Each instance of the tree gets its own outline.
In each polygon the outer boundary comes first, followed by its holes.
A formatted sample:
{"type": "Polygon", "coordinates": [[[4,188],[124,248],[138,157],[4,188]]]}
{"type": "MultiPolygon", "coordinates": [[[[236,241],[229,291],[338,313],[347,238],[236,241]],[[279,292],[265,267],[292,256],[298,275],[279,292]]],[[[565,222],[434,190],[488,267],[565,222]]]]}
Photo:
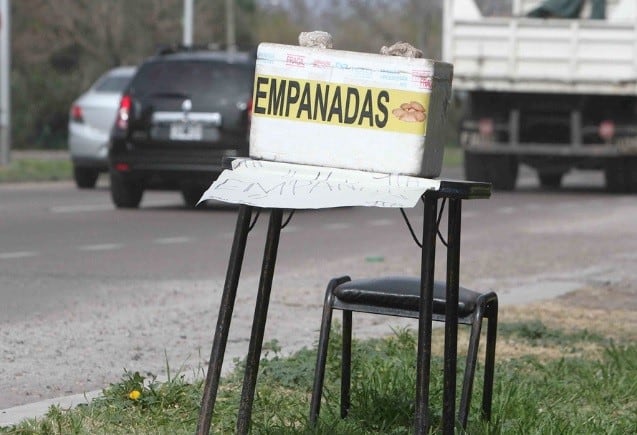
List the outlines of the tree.
{"type": "MultiPolygon", "coordinates": [[[[68,112],[71,102],[102,73],[113,66],[138,64],[162,45],[181,43],[182,33],[183,0],[21,0],[12,2],[13,33],[12,38],[13,61],[12,80],[13,108],[13,142],[16,148],[36,145],[65,147],[68,112]]],[[[324,29],[334,36],[335,48],[377,53],[382,45],[389,45],[400,40],[409,42],[424,50],[427,57],[440,57],[441,0],[424,1],[420,0],[324,0],[320,2],[309,0],[236,0],[236,42],[240,49],[251,50],[261,41],[297,44],[299,32],[324,29]]],[[[194,44],[210,44],[223,47],[226,39],[225,12],[226,0],[195,0],[194,44]]]]}
{"type": "MultiPolygon", "coordinates": [[[[157,50],[159,46],[181,42],[183,0],[103,0],[98,2],[91,0],[22,0],[13,4],[14,35],[13,40],[14,64],[13,72],[14,118],[14,143],[19,147],[32,145],[51,146],[51,142],[58,142],[56,146],[64,146],[68,111],[71,102],[103,72],[114,66],[137,64],[157,50]]],[[[218,12],[224,0],[212,0],[196,2],[195,43],[223,41],[223,15],[218,12]]]]}
{"type": "Polygon", "coordinates": [[[421,0],[329,0],[327,5],[322,11],[319,18],[321,27],[333,34],[336,48],[368,52],[378,52],[383,45],[390,45],[399,41],[408,42],[424,51],[426,57],[436,58],[440,56],[440,33],[442,18],[441,0],[425,2],[421,0]]]}

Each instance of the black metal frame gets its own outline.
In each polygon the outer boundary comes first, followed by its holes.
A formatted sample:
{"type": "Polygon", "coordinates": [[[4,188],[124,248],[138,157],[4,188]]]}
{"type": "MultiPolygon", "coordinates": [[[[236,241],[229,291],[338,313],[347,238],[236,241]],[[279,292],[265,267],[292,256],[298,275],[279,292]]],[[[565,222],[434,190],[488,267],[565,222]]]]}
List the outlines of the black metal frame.
{"type": "MultiPolygon", "coordinates": [[[[399,308],[372,303],[364,297],[359,296],[356,302],[341,300],[335,292],[338,287],[352,280],[348,276],[331,279],[326,288],[316,362],[310,409],[310,421],[312,425],[316,424],[319,415],[323,388],[333,310],[337,309],[342,311],[342,347],[341,370],[341,418],[345,418],[348,414],[350,406],[351,365],[352,321],[352,312],[358,312],[410,318],[419,318],[418,309],[399,308]]],[[[469,412],[473,384],[477,363],[479,343],[483,319],[488,319],[482,402],[482,417],[490,420],[493,388],[498,306],[497,294],[490,292],[478,295],[473,311],[457,318],[457,323],[471,325],[471,329],[464,376],[462,393],[459,407],[458,420],[462,427],[466,428],[469,412]]],[[[432,319],[439,322],[446,322],[446,314],[433,312],[432,319]]],[[[387,292],[397,291],[396,296],[401,296],[397,289],[386,288],[387,292]]]]}
{"type": "MultiPolygon", "coordinates": [[[[490,183],[442,180],[438,190],[425,192],[424,198],[419,331],[417,363],[416,412],[415,420],[416,434],[427,434],[429,429],[429,383],[422,380],[429,379],[430,368],[433,292],[435,257],[435,244],[437,232],[436,217],[437,201],[442,198],[449,199],[449,214],[447,276],[447,319],[457,319],[457,303],[460,244],[461,199],[489,198],[491,190],[490,183]]],[[[239,211],[213,343],[196,432],[200,435],[209,433],[220,379],[221,371],[241,269],[243,262],[253,207],[248,205],[241,205],[239,211]]],[[[237,434],[246,434],[249,428],[258,369],[280,235],[283,209],[272,209],[270,217],[248,354],[236,430],[237,434]]],[[[445,325],[445,390],[443,398],[444,433],[453,433],[454,427],[457,342],[457,322],[448,321],[445,325]]]]}

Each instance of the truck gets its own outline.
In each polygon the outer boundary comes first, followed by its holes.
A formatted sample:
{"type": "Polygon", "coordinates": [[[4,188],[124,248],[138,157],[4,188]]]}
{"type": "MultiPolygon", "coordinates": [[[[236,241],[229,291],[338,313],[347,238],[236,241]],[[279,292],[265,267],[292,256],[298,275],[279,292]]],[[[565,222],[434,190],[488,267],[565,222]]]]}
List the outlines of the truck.
{"type": "Polygon", "coordinates": [[[614,192],[637,192],[637,0],[514,0],[502,1],[472,0],[444,0],[443,19],[443,58],[454,65],[453,86],[454,94],[462,104],[458,131],[460,144],[463,150],[466,179],[491,182],[495,190],[515,190],[519,166],[524,165],[536,170],[542,188],[558,189],[565,174],[574,169],[603,171],[607,190],[614,192]],[[556,5],[572,12],[568,17],[560,16],[550,9],[556,5]]]}

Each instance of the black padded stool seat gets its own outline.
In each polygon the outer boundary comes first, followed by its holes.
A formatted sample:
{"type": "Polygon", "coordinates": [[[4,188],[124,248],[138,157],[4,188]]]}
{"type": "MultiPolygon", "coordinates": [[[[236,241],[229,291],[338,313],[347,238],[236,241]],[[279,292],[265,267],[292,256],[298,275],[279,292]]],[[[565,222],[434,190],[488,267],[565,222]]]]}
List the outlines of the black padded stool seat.
{"type": "MultiPolygon", "coordinates": [[[[319,414],[333,309],[338,309],[343,311],[343,338],[341,376],[341,417],[346,418],[350,405],[352,312],[359,312],[415,318],[419,318],[420,279],[415,277],[390,276],[370,279],[360,279],[352,281],[347,275],[330,280],[326,290],[311,403],[310,422],[315,424],[319,414]]],[[[493,386],[498,304],[497,294],[493,293],[481,293],[460,287],[458,302],[458,323],[471,325],[471,330],[458,417],[459,422],[465,429],[468,419],[470,400],[477,361],[482,322],[484,318],[488,319],[482,402],[482,416],[486,419],[490,419],[493,386]]],[[[437,281],[434,285],[434,299],[432,317],[434,321],[446,322],[446,283],[437,281]]]]}
{"type": "MultiPolygon", "coordinates": [[[[419,311],[420,287],[420,279],[413,277],[390,276],[376,279],[360,279],[344,283],[334,289],[334,294],[342,303],[367,304],[380,307],[419,311]]],[[[459,293],[458,314],[463,317],[473,312],[480,294],[460,286],[459,293]]],[[[446,299],[445,301],[446,286],[445,282],[437,281],[434,284],[434,290],[433,313],[445,315],[446,299]]]]}

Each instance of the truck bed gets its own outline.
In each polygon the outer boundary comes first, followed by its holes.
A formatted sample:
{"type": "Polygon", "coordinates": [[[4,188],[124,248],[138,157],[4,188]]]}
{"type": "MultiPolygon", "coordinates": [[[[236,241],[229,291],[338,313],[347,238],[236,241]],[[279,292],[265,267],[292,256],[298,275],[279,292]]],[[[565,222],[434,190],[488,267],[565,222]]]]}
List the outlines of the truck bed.
{"type": "MultiPolygon", "coordinates": [[[[637,20],[629,18],[623,21],[572,19],[537,19],[522,17],[489,17],[475,16],[466,18],[455,16],[456,7],[453,13],[447,13],[445,24],[445,60],[454,64],[454,90],[488,90],[514,92],[547,92],[580,94],[637,95],[637,20]]],[[[466,5],[472,0],[460,0],[466,5]]]]}

